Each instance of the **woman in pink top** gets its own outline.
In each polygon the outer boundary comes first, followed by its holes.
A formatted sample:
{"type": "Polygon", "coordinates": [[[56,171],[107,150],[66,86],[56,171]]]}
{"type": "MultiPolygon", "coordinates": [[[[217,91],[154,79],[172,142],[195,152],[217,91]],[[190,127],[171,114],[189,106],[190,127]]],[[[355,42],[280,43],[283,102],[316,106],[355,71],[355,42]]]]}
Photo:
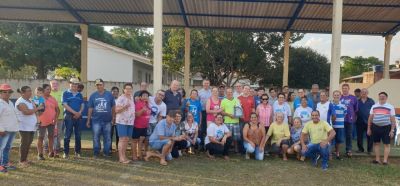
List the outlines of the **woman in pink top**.
{"type": "Polygon", "coordinates": [[[273,110],[271,105],[269,104],[268,103],[269,97],[267,94],[263,94],[261,97],[261,104],[259,104],[256,110],[256,112],[258,116],[260,124],[261,125],[265,127],[265,131],[268,132],[269,127],[273,120],[273,110]]]}
{"type": "Polygon", "coordinates": [[[207,128],[209,124],[215,121],[215,115],[222,112],[222,110],[220,107],[221,100],[219,98],[218,93],[218,89],[217,87],[213,87],[212,90],[211,94],[212,94],[209,100],[207,100],[206,107],[207,119],[206,117],[207,124],[207,128]]]}
{"type": "Polygon", "coordinates": [[[149,124],[151,109],[149,106],[148,98],[150,94],[149,92],[144,90],[140,92],[139,97],[135,105],[135,118],[132,139],[133,137],[132,150],[132,159],[135,161],[139,159],[141,160],[142,158],[142,148],[144,145],[145,149],[145,152],[147,152],[148,144],[148,140],[146,139],[147,135],[147,131],[149,124]]]}

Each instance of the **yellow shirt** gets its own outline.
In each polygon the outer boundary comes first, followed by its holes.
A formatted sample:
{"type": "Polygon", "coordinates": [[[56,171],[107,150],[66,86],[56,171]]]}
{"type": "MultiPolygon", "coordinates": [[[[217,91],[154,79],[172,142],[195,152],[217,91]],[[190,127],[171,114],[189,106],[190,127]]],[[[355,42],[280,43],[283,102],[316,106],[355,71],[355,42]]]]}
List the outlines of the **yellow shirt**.
{"type": "Polygon", "coordinates": [[[285,138],[285,137],[289,139],[290,137],[290,133],[288,124],[284,123],[280,124],[275,123],[277,122],[273,122],[270,126],[268,130],[268,131],[267,135],[272,137],[271,140],[271,144],[277,143],[280,139],[285,138]]]}
{"type": "Polygon", "coordinates": [[[306,123],[302,131],[302,133],[304,133],[309,134],[309,135],[311,139],[311,143],[316,144],[320,143],[322,140],[326,140],[328,137],[328,132],[333,129],[332,128],[327,122],[320,120],[321,121],[317,123],[313,123],[313,121],[310,121],[306,123]]]}
{"type": "Polygon", "coordinates": [[[62,98],[63,92],[59,90],[59,91],[56,92],[52,91],[51,91],[50,95],[54,97],[58,103],[58,105],[60,112],[58,119],[64,119],[64,108],[62,104],[62,98]]]}

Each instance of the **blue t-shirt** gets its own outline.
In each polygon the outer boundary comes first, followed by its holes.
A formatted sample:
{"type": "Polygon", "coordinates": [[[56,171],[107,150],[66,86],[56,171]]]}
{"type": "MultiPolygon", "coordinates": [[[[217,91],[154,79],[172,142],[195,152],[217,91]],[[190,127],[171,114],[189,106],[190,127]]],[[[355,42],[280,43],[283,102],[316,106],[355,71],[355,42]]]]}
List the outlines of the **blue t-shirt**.
{"type": "Polygon", "coordinates": [[[149,141],[150,143],[159,141],[160,140],[159,137],[160,136],[170,137],[175,136],[176,126],[173,122],[169,128],[166,121],[166,119],[163,119],[157,124],[153,132],[149,138],[149,141]]]}
{"type": "Polygon", "coordinates": [[[256,109],[258,105],[261,104],[262,101],[260,97],[258,96],[254,96],[254,100],[255,106],[256,109]]]}
{"type": "Polygon", "coordinates": [[[296,142],[300,141],[301,134],[303,127],[301,127],[298,129],[294,128],[296,127],[291,127],[290,131],[291,139],[293,143],[298,143],[296,142]]]}
{"type": "Polygon", "coordinates": [[[110,122],[112,119],[112,109],[115,105],[115,99],[109,91],[105,91],[102,95],[97,91],[90,96],[88,104],[88,107],[93,109],[92,114],[92,118],[91,116],[92,121],[97,122],[95,121],[110,122]]]}
{"type": "MultiPolygon", "coordinates": [[[[293,109],[295,110],[299,107],[301,106],[301,99],[300,97],[296,97],[294,101],[293,102],[293,107],[294,107],[293,109]]],[[[312,100],[307,99],[308,105],[307,103],[308,107],[313,108],[313,104],[312,100]]]]}
{"type": "MultiPolygon", "coordinates": [[[[67,104],[73,110],[77,112],[79,112],[82,104],[83,104],[83,97],[81,93],[79,92],[73,93],[69,90],[66,90],[63,94],[62,98],[62,102],[63,104],[67,104]]],[[[71,113],[65,109],[64,110],[64,116],[68,115],[72,115],[72,113],[71,113]]]]}
{"type": "Polygon", "coordinates": [[[182,106],[183,111],[185,111],[185,109],[189,109],[187,111],[193,114],[194,120],[195,121],[198,123],[200,123],[200,117],[202,109],[202,108],[201,104],[199,100],[185,99],[182,106]],[[189,107],[187,107],[187,103],[189,103],[189,107]]]}
{"type": "Polygon", "coordinates": [[[336,104],[337,103],[332,103],[333,105],[333,112],[336,116],[336,119],[337,120],[333,121],[332,120],[333,128],[344,128],[344,120],[347,113],[347,108],[344,104],[340,103],[336,104]]]}
{"type": "Polygon", "coordinates": [[[34,96],[32,100],[35,104],[36,107],[40,107],[38,106],[43,105],[43,109],[37,110],[40,112],[44,112],[45,108],[45,100],[43,96],[39,97],[38,96],[34,96]]]}

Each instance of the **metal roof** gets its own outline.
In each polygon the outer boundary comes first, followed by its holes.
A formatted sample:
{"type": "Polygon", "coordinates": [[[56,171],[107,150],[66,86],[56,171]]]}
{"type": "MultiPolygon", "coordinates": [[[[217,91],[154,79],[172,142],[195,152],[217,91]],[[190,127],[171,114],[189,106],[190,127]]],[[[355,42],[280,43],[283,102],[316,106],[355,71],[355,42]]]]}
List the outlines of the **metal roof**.
{"type": "MultiPolygon", "coordinates": [[[[164,0],[163,7],[163,24],[167,27],[178,27],[224,29],[230,29],[283,32],[288,31],[311,33],[331,33],[332,25],[332,14],[333,0],[164,0]]],[[[5,21],[40,22],[79,24],[124,25],[146,27],[153,27],[153,0],[0,0],[0,20],[5,21]]],[[[400,29],[400,0],[344,0],[343,11],[343,23],[342,32],[345,34],[378,35],[396,34],[400,29]]]]}

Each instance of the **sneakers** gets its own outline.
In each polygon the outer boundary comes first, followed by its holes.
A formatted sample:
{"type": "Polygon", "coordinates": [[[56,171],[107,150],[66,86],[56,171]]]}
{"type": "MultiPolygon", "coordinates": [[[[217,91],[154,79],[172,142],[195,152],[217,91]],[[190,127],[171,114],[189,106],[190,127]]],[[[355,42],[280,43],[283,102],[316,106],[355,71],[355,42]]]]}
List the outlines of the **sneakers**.
{"type": "Polygon", "coordinates": [[[250,154],[248,153],[245,154],[245,159],[248,160],[250,159],[250,154]]]}
{"type": "Polygon", "coordinates": [[[63,159],[68,159],[69,157],[69,155],[64,153],[63,155],[63,159]]]}
{"type": "Polygon", "coordinates": [[[4,166],[7,170],[16,170],[16,167],[14,166],[10,163],[8,163],[8,164],[4,166]]]}
{"type": "Polygon", "coordinates": [[[3,166],[0,166],[0,173],[7,173],[7,169],[3,166]]]}
{"type": "Polygon", "coordinates": [[[39,154],[37,158],[39,159],[37,160],[45,160],[44,156],[42,155],[44,154],[39,154]]]}
{"type": "Polygon", "coordinates": [[[81,154],[79,153],[75,153],[75,157],[77,158],[81,158],[81,154]]]}
{"type": "Polygon", "coordinates": [[[47,156],[50,158],[54,158],[55,156],[54,152],[51,153],[47,156]]]}

